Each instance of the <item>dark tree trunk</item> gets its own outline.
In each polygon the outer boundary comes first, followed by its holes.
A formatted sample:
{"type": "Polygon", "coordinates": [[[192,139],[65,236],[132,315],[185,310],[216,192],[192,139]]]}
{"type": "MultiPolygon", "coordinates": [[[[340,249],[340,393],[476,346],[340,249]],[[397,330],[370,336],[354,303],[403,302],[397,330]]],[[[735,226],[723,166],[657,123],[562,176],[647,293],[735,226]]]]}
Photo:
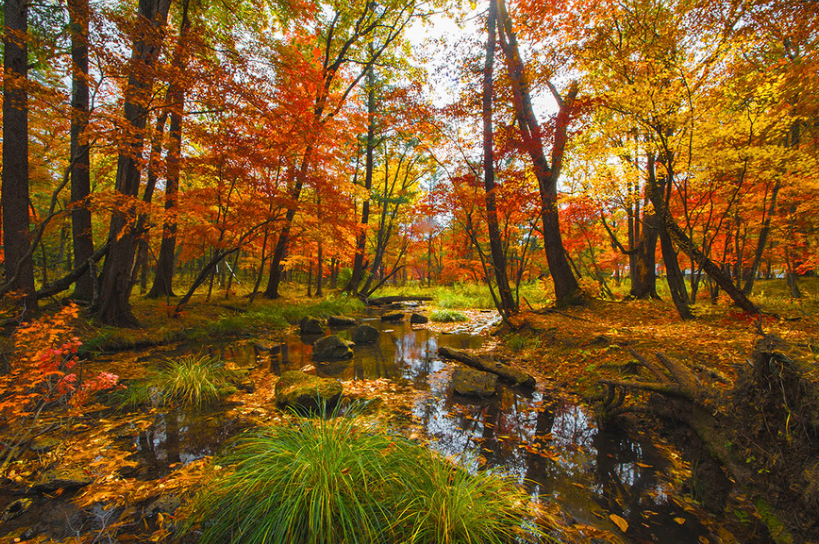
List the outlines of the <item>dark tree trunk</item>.
{"type": "Polygon", "coordinates": [[[631,286],[629,296],[636,299],[659,299],[656,289],[656,249],[658,238],[659,217],[653,212],[644,209],[640,237],[633,260],[634,267],[631,273],[631,286]]]}
{"type": "MultiPolygon", "coordinates": [[[[94,252],[92,230],[92,217],[86,201],[90,193],[90,152],[86,133],[89,117],[89,81],[88,35],[89,15],[88,0],[68,0],[68,10],[70,15],[72,70],[72,114],[70,134],[71,178],[72,227],[74,266],[76,268],[86,263],[94,252]]],[[[93,294],[95,280],[88,272],[77,280],[72,297],[77,300],[90,301],[93,294]]]]}
{"type": "Polygon", "coordinates": [[[37,300],[35,290],[29,221],[28,101],[26,82],[28,69],[27,50],[27,2],[23,0],[6,0],[4,10],[6,31],[4,35],[3,161],[2,174],[3,239],[6,280],[12,284],[12,288],[22,293],[24,314],[37,310],[37,300]]]}
{"type": "MultiPolygon", "coordinates": [[[[171,0],[139,0],[139,26],[146,31],[135,36],[131,63],[131,72],[125,94],[123,128],[124,140],[120,145],[115,186],[116,191],[126,197],[135,198],[138,194],[140,179],[139,159],[141,155],[144,141],[144,130],[147,120],[149,98],[154,78],[153,69],[159,54],[162,31],[166,22],[171,0]]],[[[136,234],[129,226],[135,215],[134,205],[129,205],[124,209],[115,211],[112,215],[109,236],[112,241],[103,269],[101,292],[97,308],[97,314],[103,323],[116,326],[135,327],[140,325],[133,315],[130,304],[131,274],[136,244],[136,234]]]]}
{"type": "Polygon", "coordinates": [[[582,300],[582,293],[573,274],[562,243],[557,205],[557,182],[560,173],[570,117],[570,110],[577,94],[577,87],[573,85],[565,99],[560,98],[553,86],[552,91],[559,104],[552,155],[552,167],[550,168],[543,150],[542,132],[533,110],[529,93],[529,85],[510,18],[503,0],[498,0],[499,14],[498,26],[501,46],[503,50],[513,94],[516,115],[523,142],[531,158],[540,191],[544,241],[544,247],[555,288],[555,293],[558,305],[574,304],[582,300]]]}
{"type": "Polygon", "coordinates": [[[374,165],[375,133],[375,114],[376,104],[374,68],[371,67],[367,74],[368,100],[367,104],[368,112],[368,123],[365,164],[365,175],[364,186],[366,195],[363,202],[358,235],[356,241],[356,248],[349,290],[354,294],[358,294],[364,270],[364,256],[366,248],[367,228],[369,222],[370,202],[370,193],[372,185],[374,165]]]}
{"type": "Polygon", "coordinates": [[[323,250],[322,245],[320,242],[318,246],[317,262],[316,285],[316,296],[318,297],[323,296],[323,250]]]}
{"type": "Polygon", "coordinates": [[[284,224],[277,240],[272,259],[268,284],[264,294],[265,298],[276,299],[280,296],[278,291],[282,276],[282,269],[281,265],[287,249],[292,223],[296,213],[304,179],[307,175],[312,157],[313,147],[309,144],[305,151],[300,169],[295,175],[295,179],[289,195],[290,199],[286,212],[284,224]]]}
{"type": "MultiPolygon", "coordinates": [[[[494,159],[493,110],[493,91],[494,61],[496,41],[496,31],[497,5],[496,0],[489,0],[489,8],[487,25],[488,37],[487,41],[483,83],[482,107],[485,203],[489,236],[492,266],[498,291],[499,311],[505,317],[518,313],[518,308],[509,286],[506,258],[503,248],[497,213],[494,159]]],[[[490,277],[485,280],[491,281],[490,277]]]]}
{"type": "Polygon", "coordinates": [[[165,220],[163,226],[163,234],[153,284],[147,298],[158,298],[175,296],[172,288],[177,226],[174,212],[178,196],[182,138],[182,123],[185,99],[185,82],[182,78],[187,62],[186,54],[187,50],[186,43],[190,26],[188,15],[189,0],[184,0],[182,18],[178,42],[173,61],[176,71],[176,77],[171,81],[168,96],[170,111],[169,143],[166,158],[167,177],[165,195],[165,220]]]}
{"type": "MultiPolygon", "coordinates": [[[[677,254],[667,229],[661,227],[659,234],[662,255],[666,270],[667,282],[673,302],[681,318],[685,320],[694,318],[689,306],[688,296],[685,285],[685,279],[680,269],[677,254]]],[[[647,190],[656,213],[661,216],[670,217],[667,206],[670,193],[671,181],[666,178],[657,179],[655,165],[655,159],[653,155],[649,155],[648,162],[648,179],[647,190]]]]}

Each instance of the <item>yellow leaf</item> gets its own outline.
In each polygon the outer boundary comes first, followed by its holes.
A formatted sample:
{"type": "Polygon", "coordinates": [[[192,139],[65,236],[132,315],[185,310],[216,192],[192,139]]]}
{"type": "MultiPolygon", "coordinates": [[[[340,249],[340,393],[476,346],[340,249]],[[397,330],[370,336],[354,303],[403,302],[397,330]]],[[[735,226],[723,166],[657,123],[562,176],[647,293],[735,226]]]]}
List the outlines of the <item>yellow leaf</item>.
{"type": "Polygon", "coordinates": [[[680,525],[682,525],[685,523],[685,519],[680,517],[676,517],[675,519],[674,517],[674,521],[680,525]]]}
{"type": "Polygon", "coordinates": [[[628,528],[628,524],[626,520],[619,516],[612,513],[609,517],[611,521],[615,523],[621,531],[625,533],[628,528]]]}

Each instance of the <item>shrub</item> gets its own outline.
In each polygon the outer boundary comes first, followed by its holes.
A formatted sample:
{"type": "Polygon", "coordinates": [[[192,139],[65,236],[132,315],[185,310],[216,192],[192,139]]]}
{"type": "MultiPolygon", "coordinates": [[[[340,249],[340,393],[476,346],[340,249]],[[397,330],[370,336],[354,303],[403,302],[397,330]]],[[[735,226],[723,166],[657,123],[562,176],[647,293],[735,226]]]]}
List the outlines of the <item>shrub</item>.
{"type": "Polygon", "coordinates": [[[387,434],[355,417],[340,417],[332,420],[321,418],[302,421],[299,425],[281,426],[259,430],[238,439],[219,463],[228,466],[226,475],[209,484],[189,506],[191,514],[183,531],[188,532],[198,525],[203,529],[201,543],[270,543],[307,544],[330,543],[384,543],[405,542],[418,544],[503,543],[514,542],[529,511],[528,496],[505,478],[489,473],[472,475],[425,448],[405,439],[387,434]]]}
{"type": "Polygon", "coordinates": [[[463,313],[451,310],[445,309],[440,310],[436,310],[432,311],[430,315],[430,319],[435,322],[462,322],[467,321],[466,317],[463,313]]]}

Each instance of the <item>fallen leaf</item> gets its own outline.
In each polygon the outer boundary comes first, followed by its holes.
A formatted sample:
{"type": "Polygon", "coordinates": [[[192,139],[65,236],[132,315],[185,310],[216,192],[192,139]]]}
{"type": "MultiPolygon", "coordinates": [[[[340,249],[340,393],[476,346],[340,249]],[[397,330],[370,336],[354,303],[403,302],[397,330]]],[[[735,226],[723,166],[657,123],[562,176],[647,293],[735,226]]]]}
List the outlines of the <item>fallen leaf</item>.
{"type": "Polygon", "coordinates": [[[625,533],[629,526],[627,521],[621,517],[615,514],[611,514],[609,517],[611,521],[615,523],[621,531],[625,533]]]}
{"type": "Polygon", "coordinates": [[[679,524],[679,525],[683,525],[685,523],[685,519],[680,517],[675,517],[677,518],[673,518],[675,522],[679,524]]]}

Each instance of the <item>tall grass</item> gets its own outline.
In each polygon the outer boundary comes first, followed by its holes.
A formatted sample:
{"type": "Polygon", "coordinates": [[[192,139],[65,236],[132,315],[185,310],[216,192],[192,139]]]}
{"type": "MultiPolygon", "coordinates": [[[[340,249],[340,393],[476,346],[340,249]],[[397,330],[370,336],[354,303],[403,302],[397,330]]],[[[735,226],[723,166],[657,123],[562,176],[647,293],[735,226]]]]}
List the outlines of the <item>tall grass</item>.
{"type": "Polygon", "coordinates": [[[430,319],[434,322],[463,322],[467,321],[467,317],[463,313],[448,309],[443,309],[439,310],[435,310],[430,313],[430,319]]]}
{"type": "Polygon", "coordinates": [[[233,383],[236,373],[225,368],[223,363],[216,357],[187,355],[177,359],[169,359],[163,363],[161,368],[147,379],[132,381],[126,389],[115,392],[110,395],[110,402],[120,410],[133,410],[143,406],[163,404],[173,405],[186,409],[201,409],[219,402],[225,397],[237,391],[233,383]]]}
{"type": "Polygon", "coordinates": [[[201,527],[201,543],[262,544],[398,543],[430,544],[505,543],[516,542],[529,508],[528,496],[509,481],[499,476],[487,473],[472,475],[423,447],[402,438],[387,434],[355,417],[304,420],[297,426],[280,426],[256,431],[237,440],[227,455],[219,460],[220,465],[228,466],[226,475],[208,485],[192,502],[185,532],[201,527]]]}

